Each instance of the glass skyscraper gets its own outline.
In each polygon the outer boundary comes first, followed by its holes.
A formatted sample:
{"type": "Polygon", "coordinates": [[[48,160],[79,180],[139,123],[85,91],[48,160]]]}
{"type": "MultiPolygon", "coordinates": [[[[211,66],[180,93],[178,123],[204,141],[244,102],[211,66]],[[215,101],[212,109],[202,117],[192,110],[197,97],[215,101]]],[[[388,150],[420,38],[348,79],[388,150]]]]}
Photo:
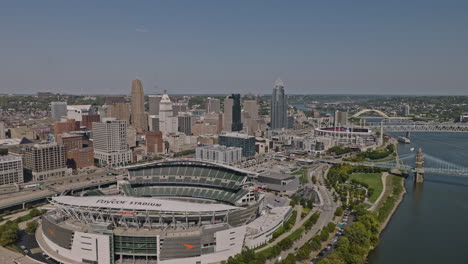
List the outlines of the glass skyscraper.
{"type": "Polygon", "coordinates": [[[271,101],[271,122],[270,126],[272,130],[280,129],[288,127],[288,122],[287,111],[288,107],[287,98],[284,91],[284,82],[279,79],[275,82],[275,86],[273,90],[271,101]]]}
{"type": "Polygon", "coordinates": [[[232,94],[231,97],[233,99],[232,114],[232,130],[233,132],[242,131],[243,127],[243,123],[241,121],[241,111],[240,94],[232,94]]]}

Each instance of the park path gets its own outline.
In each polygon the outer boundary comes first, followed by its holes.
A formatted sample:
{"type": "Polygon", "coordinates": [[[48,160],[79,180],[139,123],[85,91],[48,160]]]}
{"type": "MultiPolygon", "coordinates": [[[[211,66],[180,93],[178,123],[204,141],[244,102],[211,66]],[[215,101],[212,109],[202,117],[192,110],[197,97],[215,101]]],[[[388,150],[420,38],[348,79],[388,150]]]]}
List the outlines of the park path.
{"type": "Polygon", "coordinates": [[[382,191],[377,199],[373,204],[368,210],[372,212],[374,212],[377,207],[382,199],[383,199],[384,195],[386,191],[386,179],[388,175],[388,172],[383,172],[381,178],[381,179],[383,186],[382,191]]]}

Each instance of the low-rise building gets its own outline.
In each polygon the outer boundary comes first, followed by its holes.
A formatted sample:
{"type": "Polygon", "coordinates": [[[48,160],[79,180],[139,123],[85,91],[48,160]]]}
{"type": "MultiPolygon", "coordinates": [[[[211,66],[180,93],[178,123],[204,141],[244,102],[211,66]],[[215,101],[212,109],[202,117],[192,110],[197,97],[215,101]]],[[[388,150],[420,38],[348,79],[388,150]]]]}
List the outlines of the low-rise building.
{"type": "Polygon", "coordinates": [[[12,184],[17,183],[23,183],[24,181],[23,168],[23,164],[22,157],[17,155],[11,154],[4,155],[0,155],[0,185],[12,184]]]}
{"type": "Polygon", "coordinates": [[[82,120],[80,125],[83,127],[84,127],[87,129],[92,129],[92,123],[95,122],[100,122],[100,115],[98,114],[88,114],[86,115],[82,115],[82,120]]]}
{"type": "Polygon", "coordinates": [[[193,136],[188,136],[182,133],[172,133],[166,136],[166,138],[167,145],[166,152],[168,152],[177,153],[189,150],[193,150],[196,148],[197,144],[197,137],[193,136]]]}
{"type": "Polygon", "coordinates": [[[28,178],[31,177],[32,180],[36,181],[40,181],[45,180],[51,178],[64,177],[67,173],[66,160],[65,147],[56,143],[50,143],[46,142],[25,147],[23,151],[24,157],[24,168],[28,178]]]}
{"type": "Polygon", "coordinates": [[[54,134],[57,139],[57,137],[58,135],[74,131],[78,131],[80,128],[79,122],[73,119],[69,119],[71,120],[68,120],[60,122],[54,122],[54,134]]]}
{"type": "Polygon", "coordinates": [[[82,148],[83,144],[83,139],[82,135],[78,134],[70,134],[66,133],[68,134],[62,134],[57,136],[56,138],[56,142],[64,146],[66,152],[73,149],[78,149],[82,148]]]}
{"type": "Polygon", "coordinates": [[[229,147],[237,147],[242,148],[242,156],[245,157],[251,157],[255,155],[255,137],[237,133],[231,133],[227,134],[221,135],[219,137],[219,144],[222,145],[229,147]]]}
{"type": "Polygon", "coordinates": [[[94,166],[94,153],[93,148],[88,147],[88,148],[73,149],[68,151],[67,152],[66,156],[67,160],[67,165],[68,167],[76,170],[76,169],[80,169],[94,166]]]}
{"type": "Polygon", "coordinates": [[[230,164],[239,162],[242,158],[242,149],[238,147],[229,147],[218,145],[209,145],[205,146],[201,146],[196,148],[196,158],[197,160],[214,162],[224,164],[230,164]]]}
{"type": "Polygon", "coordinates": [[[82,116],[85,115],[94,114],[92,107],[92,105],[67,105],[67,118],[69,119],[73,119],[80,122],[82,121],[82,116]]]}
{"type": "Polygon", "coordinates": [[[202,121],[200,121],[198,122],[192,126],[192,133],[194,136],[209,135],[218,134],[218,127],[215,125],[210,124],[202,121]]]}
{"type": "Polygon", "coordinates": [[[279,192],[283,192],[289,194],[295,193],[300,186],[300,181],[297,175],[293,175],[271,171],[266,171],[258,175],[256,179],[257,183],[260,187],[268,189],[279,192]]]}
{"type": "Polygon", "coordinates": [[[150,131],[152,132],[147,132],[145,136],[146,144],[146,152],[149,153],[162,153],[164,148],[163,147],[163,139],[162,132],[158,131],[150,131]]]}

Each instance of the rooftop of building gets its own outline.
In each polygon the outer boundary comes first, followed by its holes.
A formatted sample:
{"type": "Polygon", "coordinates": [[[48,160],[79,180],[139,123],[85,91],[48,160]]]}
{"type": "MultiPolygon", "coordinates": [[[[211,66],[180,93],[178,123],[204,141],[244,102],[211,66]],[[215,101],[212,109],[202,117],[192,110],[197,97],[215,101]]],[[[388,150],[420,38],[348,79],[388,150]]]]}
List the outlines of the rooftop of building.
{"type": "Polygon", "coordinates": [[[20,156],[13,154],[8,154],[6,155],[0,155],[0,162],[16,161],[21,160],[22,160],[21,156],[20,156]]]}
{"type": "Polygon", "coordinates": [[[80,134],[64,133],[59,136],[63,139],[66,138],[82,138],[82,135],[80,134]]]}
{"type": "Polygon", "coordinates": [[[44,142],[37,143],[33,145],[34,148],[38,148],[38,149],[42,148],[46,148],[58,146],[59,145],[55,142],[51,142],[43,141],[44,142]]]}
{"type": "Polygon", "coordinates": [[[228,133],[220,135],[221,136],[231,137],[242,138],[255,138],[254,136],[250,136],[246,134],[238,133],[232,132],[234,133],[228,133]]]}
{"type": "Polygon", "coordinates": [[[21,139],[13,138],[9,139],[4,139],[0,140],[0,146],[8,146],[19,145],[21,141],[21,139]]]}
{"type": "Polygon", "coordinates": [[[221,151],[224,150],[235,150],[240,149],[240,150],[243,148],[237,147],[228,147],[223,145],[215,144],[214,145],[210,145],[200,146],[198,148],[208,149],[221,151]]]}
{"type": "Polygon", "coordinates": [[[152,168],[157,166],[188,165],[200,166],[213,167],[220,167],[244,173],[248,175],[256,175],[257,173],[243,169],[231,166],[224,164],[215,163],[203,161],[191,160],[178,159],[175,159],[171,160],[157,161],[141,164],[132,165],[124,167],[125,169],[132,170],[136,170],[148,168],[152,168]]]}
{"type": "Polygon", "coordinates": [[[89,110],[92,106],[93,105],[67,105],[67,110],[89,110]]]}
{"type": "Polygon", "coordinates": [[[250,235],[254,235],[258,233],[262,233],[270,230],[279,225],[283,221],[285,217],[291,209],[291,206],[285,206],[281,207],[273,207],[270,211],[265,213],[247,225],[248,232],[250,235]]]}
{"type": "Polygon", "coordinates": [[[275,171],[265,171],[259,174],[259,176],[261,176],[275,179],[284,180],[294,179],[296,177],[293,175],[288,174],[284,173],[280,173],[275,171]]]}
{"type": "Polygon", "coordinates": [[[92,208],[98,209],[99,208],[106,208],[119,210],[136,211],[157,211],[180,212],[208,212],[223,211],[238,210],[238,207],[222,204],[206,204],[186,202],[151,198],[137,197],[113,196],[90,196],[86,197],[64,196],[59,196],[55,197],[52,197],[52,201],[59,204],[73,207],[92,208]]]}

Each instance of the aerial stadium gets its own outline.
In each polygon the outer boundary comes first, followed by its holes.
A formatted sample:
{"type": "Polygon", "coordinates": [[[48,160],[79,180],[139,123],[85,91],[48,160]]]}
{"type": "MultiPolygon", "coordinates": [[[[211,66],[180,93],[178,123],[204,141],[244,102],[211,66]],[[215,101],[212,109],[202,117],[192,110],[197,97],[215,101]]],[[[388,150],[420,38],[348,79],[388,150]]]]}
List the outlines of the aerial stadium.
{"type": "Polygon", "coordinates": [[[174,160],[127,167],[128,174],[118,181],[117,187],[113,193],[105,193],[98,191],[87,191],[75,193],[66,193],[51,198],[50,202],[56,209],[45,214],[36,233],[37,242],[44,252],[60,263],[93,263],[102,264],[125,263],[190,264],[218,263],[242,251],[243,247],[254,248],[269,241],[273,233],[290,217],[292,210],[291,206],[275,207],[264,204],[264,195],[252,186],[250,179],[254,173],[228,166],[198,161],[174,160]]]}

